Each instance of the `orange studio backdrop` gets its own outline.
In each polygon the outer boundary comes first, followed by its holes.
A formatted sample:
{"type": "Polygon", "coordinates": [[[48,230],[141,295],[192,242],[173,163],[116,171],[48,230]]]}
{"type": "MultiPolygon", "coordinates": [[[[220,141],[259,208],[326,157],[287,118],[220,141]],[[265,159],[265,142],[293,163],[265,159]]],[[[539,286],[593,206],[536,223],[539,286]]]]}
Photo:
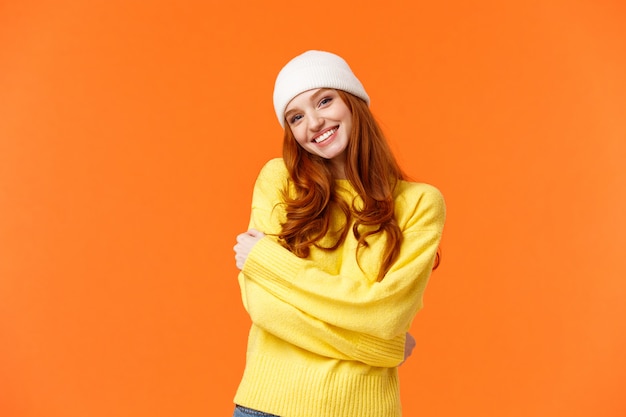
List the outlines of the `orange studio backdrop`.
{"type": "Polygon", "coordinates": [[[369,91],[374,111],[407,173],[415,180],[436,184],[447,198],[448,217],[442,245],[443,262],[430,281],[424,306],[411,329],[419,344],[408,362],[400,368],[405,416],[591,416],[620,417],[626,415],[626,262],[623,251],[626,246],[626,7],[619,1],[407,2],[269,2],[19,0],[0,3],[0,413],[3,417],[230,416],[233,396],[243,369],[249,319],[241,305],[233,253],[234,237],[247,226],[253,181],[264,161],[280,155],[282,134],[270,104],[274,77],[287,60],[307,49],[326,49],[344,56],[369,91]]]}

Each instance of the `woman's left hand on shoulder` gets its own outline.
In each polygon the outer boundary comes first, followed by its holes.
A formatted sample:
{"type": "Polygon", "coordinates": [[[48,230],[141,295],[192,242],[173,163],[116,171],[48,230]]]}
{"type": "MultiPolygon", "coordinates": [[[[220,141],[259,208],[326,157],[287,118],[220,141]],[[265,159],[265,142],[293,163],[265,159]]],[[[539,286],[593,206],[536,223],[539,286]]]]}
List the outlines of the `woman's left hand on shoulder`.
{"type": "Polygon", "coordinates": [[[241,270],[250,252],[255,244],[265,236],[265,234],[255,229],[250,229],[246,232],[242,233],[238,235],[236,239],[237,243],[234,247],[236,264],[237,268],[241,270]]]}

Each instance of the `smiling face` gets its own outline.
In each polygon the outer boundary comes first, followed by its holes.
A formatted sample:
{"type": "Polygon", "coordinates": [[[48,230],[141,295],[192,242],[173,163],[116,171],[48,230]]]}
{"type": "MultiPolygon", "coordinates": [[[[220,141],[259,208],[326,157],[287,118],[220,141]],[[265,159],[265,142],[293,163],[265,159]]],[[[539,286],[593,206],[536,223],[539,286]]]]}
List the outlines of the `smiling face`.
{"type": "Polygon", "coordinates": [[[349,142],[352,125],[352,114],[335,89],[315,89],[303,92],[290,101],[286,108],[285,114],[286,122],[299,145],[308,152],[330,160],[335,174],[338,178],[344,178],[345,153],[349,142]]]}

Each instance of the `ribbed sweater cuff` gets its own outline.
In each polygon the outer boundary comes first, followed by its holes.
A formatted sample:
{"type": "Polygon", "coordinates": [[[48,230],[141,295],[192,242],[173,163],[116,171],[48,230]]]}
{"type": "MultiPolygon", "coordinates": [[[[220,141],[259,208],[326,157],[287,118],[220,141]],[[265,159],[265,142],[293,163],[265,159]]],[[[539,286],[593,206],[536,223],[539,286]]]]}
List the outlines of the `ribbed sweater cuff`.
{"type": "Polygon", "coordinates": [[[389,341],[385,341],[375,337],[365,334],[361,334],[357,348],[357,352],[358,356],[363,362],[370,363],[382,362],[383,358],[389,358],[384,362],[388,362],[383,366],[392,367],[399,365],[404,358],[404,351],[406,334],[400,335],[389,341]]]}
{"type": "Polygon", "coordinates": [[[259,283],[280,298],[284,300],[291,287],[289,280],[297,276],[303,266],[304,260],[300,259],[269,237],[265,237],[255,244],[248,256],[243,269],[244,274],[249,278],[259,283]]]}

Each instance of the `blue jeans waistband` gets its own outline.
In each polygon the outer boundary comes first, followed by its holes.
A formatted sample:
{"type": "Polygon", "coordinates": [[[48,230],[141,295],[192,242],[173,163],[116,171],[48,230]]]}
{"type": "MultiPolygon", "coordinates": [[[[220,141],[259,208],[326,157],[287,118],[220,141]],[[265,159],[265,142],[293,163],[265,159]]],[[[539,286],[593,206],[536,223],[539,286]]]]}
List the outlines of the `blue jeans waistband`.
{"type": "Polygon", "coordinates": [[[262,417],[280,417],[273,414],[269,414],[264,412],[252,409],[238,405],[236,405],[235,410],[233,417],[247,417],[251,416],[262,417]]]}

